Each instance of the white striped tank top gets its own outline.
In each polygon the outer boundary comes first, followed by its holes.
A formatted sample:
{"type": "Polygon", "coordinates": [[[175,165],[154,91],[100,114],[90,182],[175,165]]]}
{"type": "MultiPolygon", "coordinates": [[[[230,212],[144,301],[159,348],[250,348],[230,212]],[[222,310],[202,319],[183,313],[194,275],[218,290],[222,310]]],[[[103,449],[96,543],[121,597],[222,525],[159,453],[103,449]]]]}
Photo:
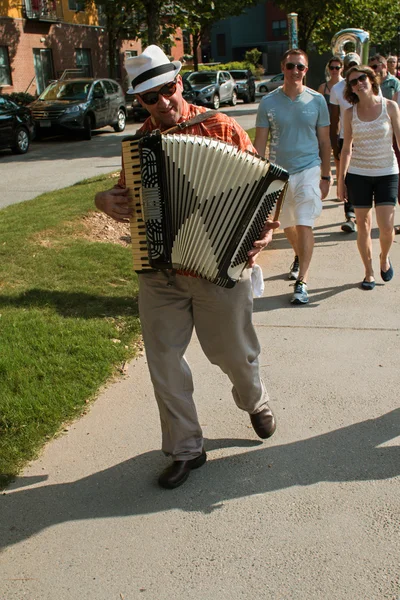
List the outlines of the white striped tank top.
{"type": "Polygon", "coordinates": [[[358,116],[356,103],[353,107],[352,127],[353,137],[353,149],[348,172],[359,175],[374,176],[379,176],[400,173],[392,144],[393,140],[393,133],[391,121],[387,111],[387,104],[386,99],[382,97],[382,106],[381,113],[374,121],[361,121],[358,116]]]}

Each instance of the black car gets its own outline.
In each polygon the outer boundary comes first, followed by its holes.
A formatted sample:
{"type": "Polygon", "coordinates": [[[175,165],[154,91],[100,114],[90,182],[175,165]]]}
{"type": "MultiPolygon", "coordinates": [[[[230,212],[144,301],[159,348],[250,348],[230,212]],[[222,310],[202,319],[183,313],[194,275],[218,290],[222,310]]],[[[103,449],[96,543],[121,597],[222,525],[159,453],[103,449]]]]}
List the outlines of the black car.
{"type": "Polygon", "coordinates": [[[47,87],[37,100],[29,105],[36,125],[36,133],[39,137],[56,133],[75,132],[81,135],[86,139],[91,139],[92,130],[109,125],[113,127],[116,132],[121,132],[125,129],[127,112],[124,93],[121,87],[116,81],[109,79],[78,78],[61,80],[53,82],[47,87]]]}
{"type": "Polygon", "coordinates": [[[12,152],[19,154],[23,154],[28,151],[30,143],[34,136],[34,123],[29,109],[18,105],[4,96],[0,96],[0,148],[11,148],[12,152]]]}
{"type": "Polygon", "coordinates": [[[243,100],[244,103],[255,102],[256,89],[255,86],[255,78],[250,70],[230,70],[229,72],[232,76],[235,81],[237,88],[237,98],[243,100]]]}

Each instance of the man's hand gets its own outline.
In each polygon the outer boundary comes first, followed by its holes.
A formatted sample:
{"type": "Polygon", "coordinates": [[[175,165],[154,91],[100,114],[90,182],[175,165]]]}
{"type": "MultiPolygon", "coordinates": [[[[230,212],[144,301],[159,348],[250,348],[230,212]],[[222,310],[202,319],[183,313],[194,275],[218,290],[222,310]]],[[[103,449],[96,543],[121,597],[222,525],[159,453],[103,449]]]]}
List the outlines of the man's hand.
{"type": "Polygon", "coordinates": [[[131,204],[132,200],[129,194],[129,190],[126,188],[113,188],[103,192],[96,193],[95,200],[96,207],[118,222],[129,222],[129,219],[133,212],[131,204]]]}
{"type": "Polygon", "coordinates": [[[253,246],[254,248],[248,252],[248,266],[253,267],[256,261],[258,254],[269,244],[272,239],[272,235],[274,230],[279,228],[281,222],[267,220],[265,223],[260,235],[260,239],[254,242],[253,246]]]}
{"type": "Polygon", "coordinates": [[[331,180],[325,180],[321,179],[320,182],[321,200],[324,200],[328,195],[331,183],[331,180]]]}

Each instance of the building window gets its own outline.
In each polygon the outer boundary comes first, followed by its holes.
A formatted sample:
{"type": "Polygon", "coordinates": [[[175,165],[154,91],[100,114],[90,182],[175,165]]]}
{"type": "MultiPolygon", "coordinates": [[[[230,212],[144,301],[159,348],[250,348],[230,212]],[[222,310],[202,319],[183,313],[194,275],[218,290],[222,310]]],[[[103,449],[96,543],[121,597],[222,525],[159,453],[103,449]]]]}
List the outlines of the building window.
{"type": "Polygon", "coordinates": [[[82,0],[68,0],[68,6],[69,10],[76,12],[84,11],[85,6],[85,2],[82,0]]]}
{"type": "Polygon", "coordinates": [[[90,49],[85,49],[75,49],[76,57],[76,68],[80,69],[84,74],[85,76],[89,77],[93,76],[91,56],[91,52],[90,49]]]}
{"type": "Polygon", "coordinates": [[[182,30],[183,47],[183,51],[185,55],[190,55],[192,54],[192,50],[190,32],[186,30],[182,30]]]}
{"type": "Polygon", "coordinates": [[[272,21],[272,27],[273,37],[278,38],[284,37],[287,36],[287,21],[285,20],[275,20],[277,21],[272,21]]]}
{"type": "Polygon", "coordinates": [[[126,59],[131,58],[137,56],[137,51],[133,50],[129,50],[131,51],[125,51],[125,57],[126,59]]]}
{"type": "Polygon", "coordinates": [[[0,46],[0,85],[12,85],[11,78],[11,73],[9,63],[8,48],[4,46],[0,46]]]}
{"type": "Polygon", "coordinates": [[[221,33],[222,34],[217,34],[216,38],[217,46],[217,52],[218,56],[226,56],[226,39],[225,34],[221,33]]]}

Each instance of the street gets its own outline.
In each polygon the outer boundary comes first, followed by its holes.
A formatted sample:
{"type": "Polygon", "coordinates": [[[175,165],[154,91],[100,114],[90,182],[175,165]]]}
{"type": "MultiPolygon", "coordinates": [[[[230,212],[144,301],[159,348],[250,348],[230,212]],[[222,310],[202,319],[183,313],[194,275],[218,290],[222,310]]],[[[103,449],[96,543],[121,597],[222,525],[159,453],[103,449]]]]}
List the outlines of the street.
{"type": "MultiPolygon", "coordinates": [[[[63,137],[51,138],[38,142],[34,141],[26,155],[13,155],[8,151],[0,151],[0,179],[2,183],[0,191],[0,209],[9,205],[32,199],[42,193],[66,187],[88,178],[108,172],[117,171],[121,165],[121,141],[125,136],[134,134],[141,124],[128,121],[125,131],[121,133],[115,133],[110,126],[93,132],[92,140],[86,141],[77,138],[63,137]]],[[[243,104],[239,102],[236,107],[221,107],[221,112],[225,112],[237,119],[245,130],[255,125],[255,115],[258,104],[243,104]]]]}

